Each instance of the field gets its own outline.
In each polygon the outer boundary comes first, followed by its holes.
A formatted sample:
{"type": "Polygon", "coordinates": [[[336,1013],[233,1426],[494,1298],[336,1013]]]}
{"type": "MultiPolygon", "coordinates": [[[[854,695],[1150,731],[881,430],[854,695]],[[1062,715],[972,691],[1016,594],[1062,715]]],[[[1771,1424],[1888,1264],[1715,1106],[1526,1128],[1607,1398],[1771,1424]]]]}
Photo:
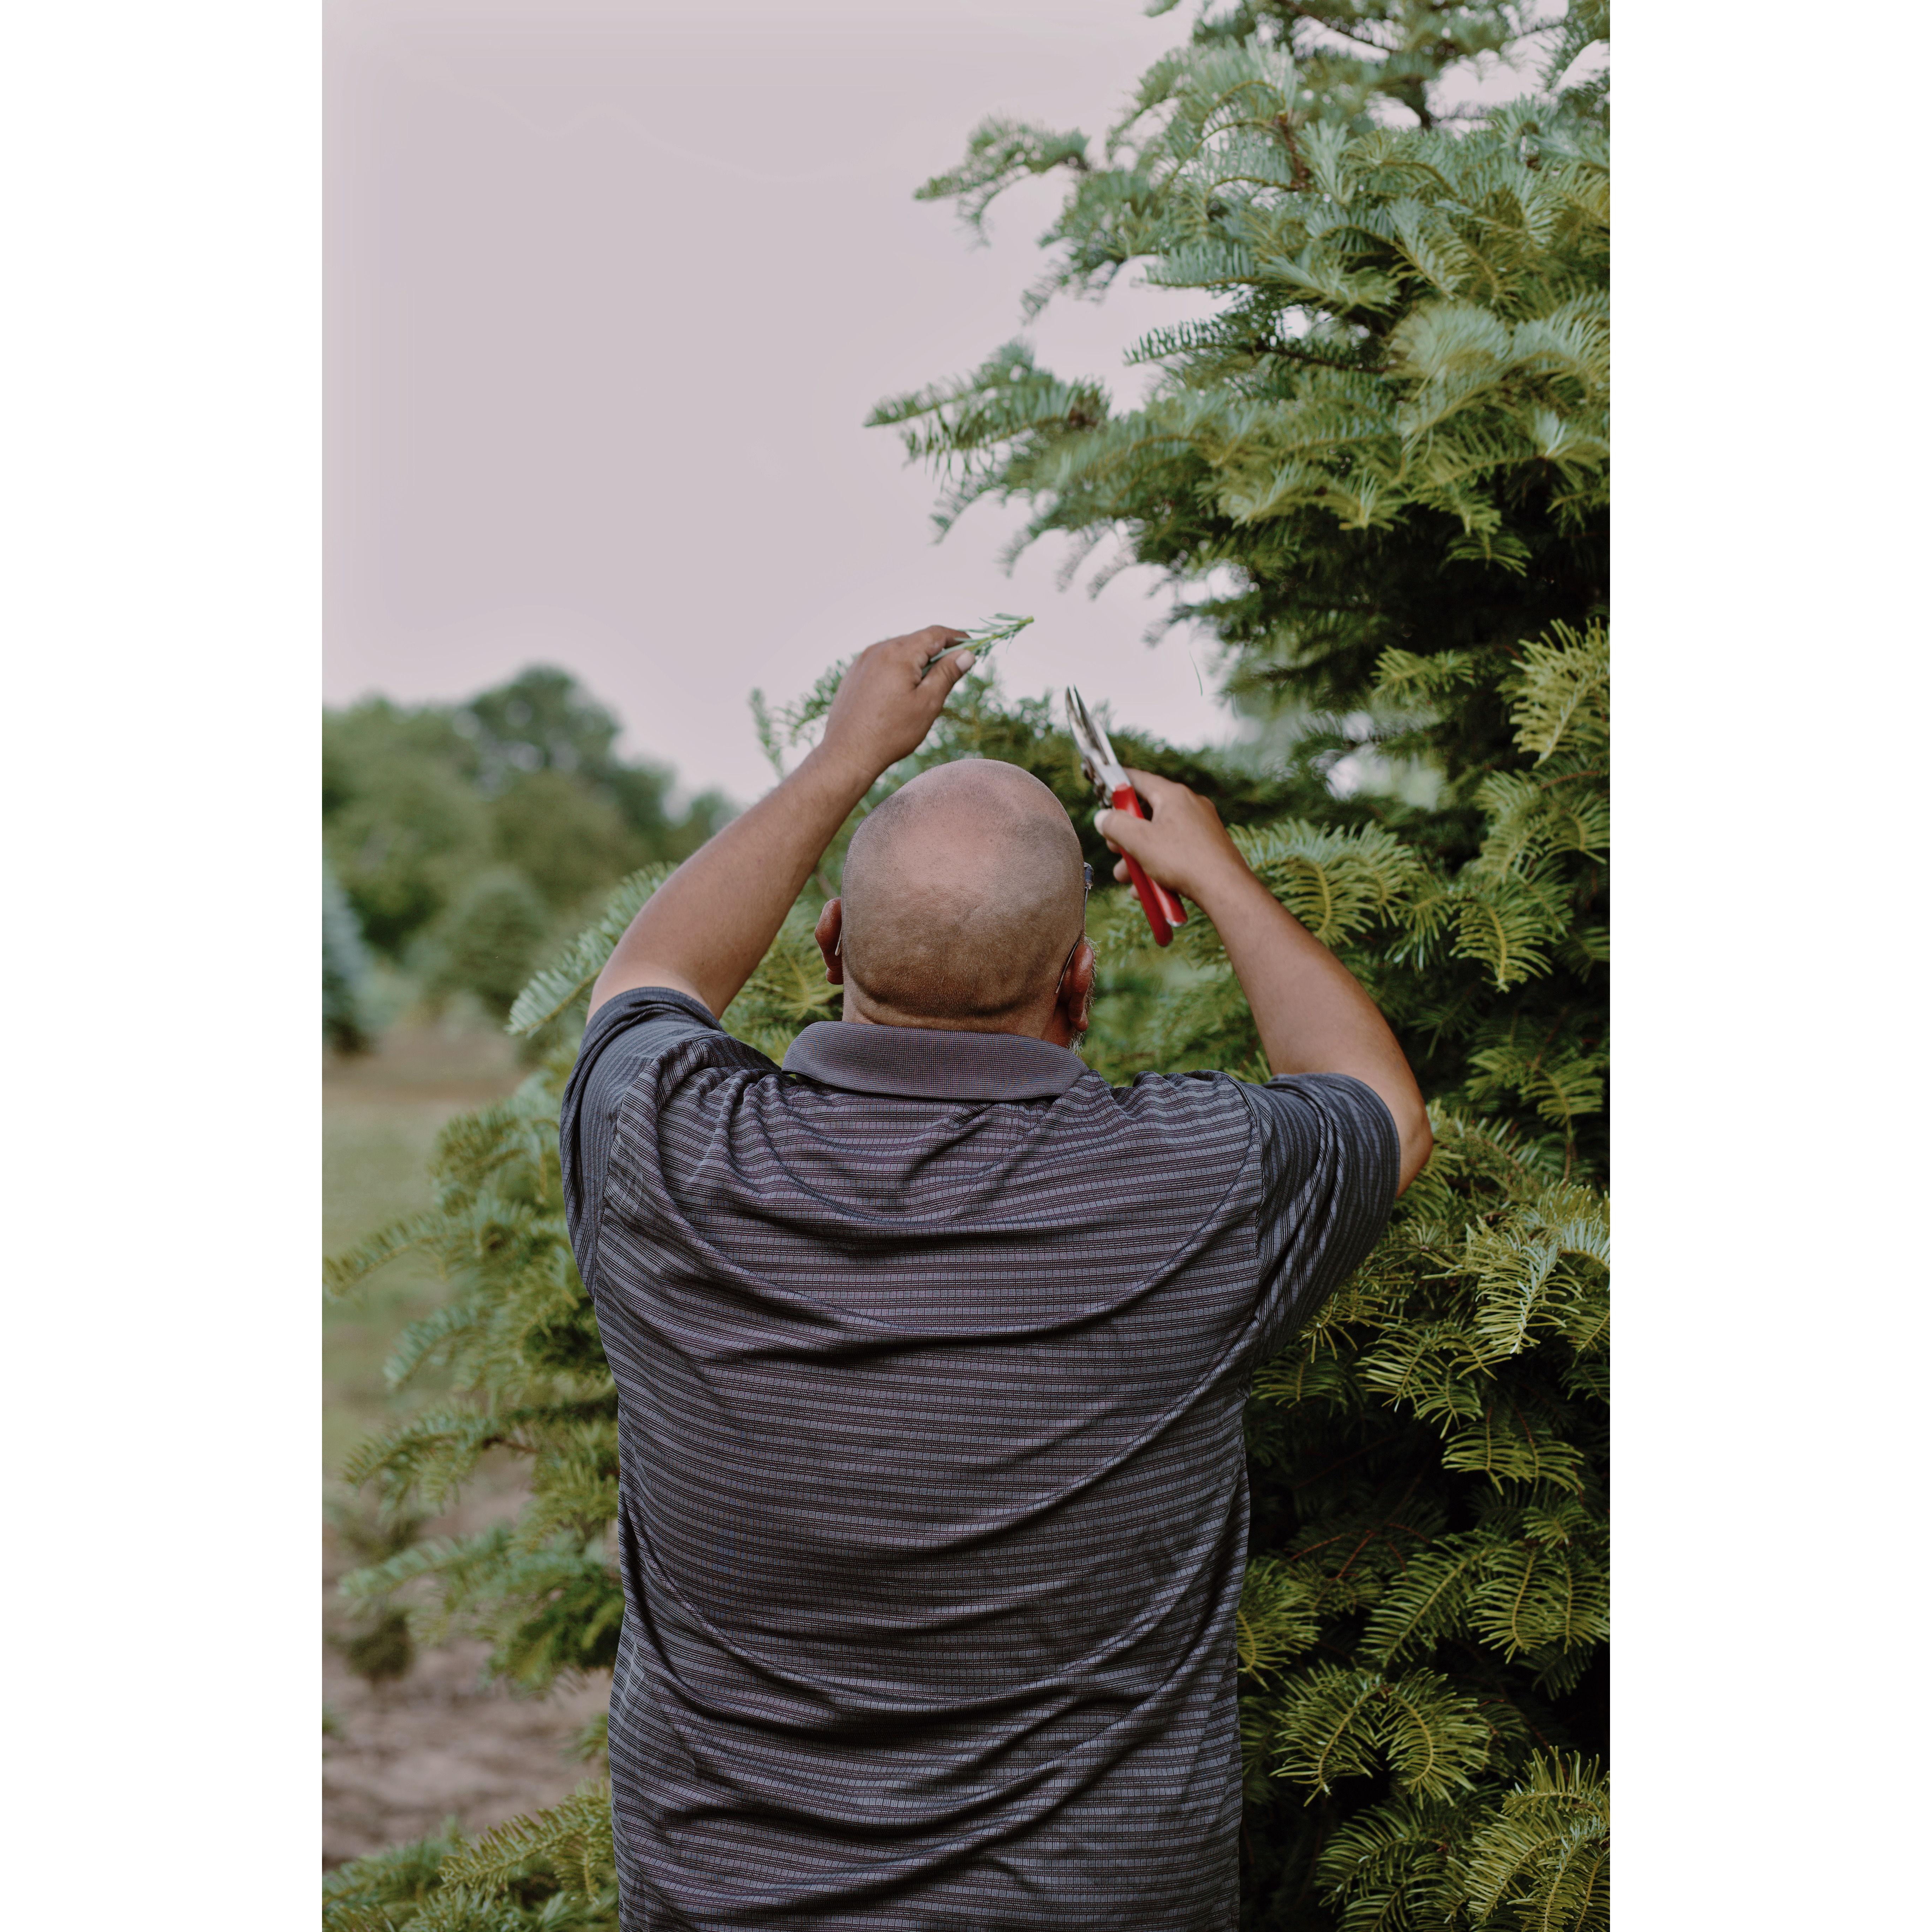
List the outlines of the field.
{"type": "MultiPolygon", "coordinates": [[[[398,1682],[374,1688],[352,1673],[334,1642],[350,1625],[335,1584],[358,1559],[334,1526],[323,1528],[324,1652],[324,1864],[430,1832],[452,1816],[470,1832],[560,1798],[590,1774],[564,1752],[569,1740],[603,1708],[608,1690],[602,1680],[546,1700],[520,1700],[479,1683],[484,1646],[470,1642],[418,1654],[413,1668],[398,1682]]],[[[485,1024],[460,1017],[392,1027],[376,1053],[348,1061],[329,1055],[324,1067],[324,1248],[333,1252],[397,1216],[430,1204],[425,1165],[440,1126],[453,1113],[510,1091],[520,1076],[511,1044],[485,1024]]],[[[363,1433],[435,1393],[433,1387],[392,1394],[383,1382],[382,1364],[400,1328],[436,1304],[441,1288],[430,1266],[410,1258],[392,1265],[354,1305],[324,1305],[324,1500],[353,1505],[338,1477],[344,1455],[363,1433]]],[[[425,1526],[426,1537],[463,1533],[515,1511],[524,1490],[520,1467],[503,1458],[450,1514],[425,1526]]]]}

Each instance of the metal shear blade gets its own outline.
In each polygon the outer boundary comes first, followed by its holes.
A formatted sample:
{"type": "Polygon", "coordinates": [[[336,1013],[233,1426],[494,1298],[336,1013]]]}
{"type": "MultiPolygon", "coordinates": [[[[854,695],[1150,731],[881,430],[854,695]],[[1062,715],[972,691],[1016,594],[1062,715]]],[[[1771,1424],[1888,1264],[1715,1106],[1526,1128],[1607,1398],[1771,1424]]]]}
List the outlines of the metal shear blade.
{"type": "Polygon", "coordinates": [[[1127,784],[1126,776],[1115,756],[1106,734],[1092,720],[1076,688],[1068,686],[1065,695],[1070,728],[1088,780],[1109,799],[1114,790],[1127,784]]]}

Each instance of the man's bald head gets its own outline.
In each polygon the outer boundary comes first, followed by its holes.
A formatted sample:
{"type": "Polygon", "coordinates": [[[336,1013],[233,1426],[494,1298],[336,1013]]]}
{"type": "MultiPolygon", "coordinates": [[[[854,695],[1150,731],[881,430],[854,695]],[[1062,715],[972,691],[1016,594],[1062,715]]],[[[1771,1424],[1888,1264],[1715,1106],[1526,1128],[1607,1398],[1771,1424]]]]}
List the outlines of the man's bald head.
{"type": "Polygon", "coordinates": [[[939,766],[908,783],[869,814],[855,832],[845,861],[842,895],[842,956],[845,976],[871,1004],[908,1022],[992,1028],[1053,998],[1064,963],[1082,934],[1084,884],[1079,841],[1066,811],[1047,786],[1014,765],[976,759],[939,766]]]}

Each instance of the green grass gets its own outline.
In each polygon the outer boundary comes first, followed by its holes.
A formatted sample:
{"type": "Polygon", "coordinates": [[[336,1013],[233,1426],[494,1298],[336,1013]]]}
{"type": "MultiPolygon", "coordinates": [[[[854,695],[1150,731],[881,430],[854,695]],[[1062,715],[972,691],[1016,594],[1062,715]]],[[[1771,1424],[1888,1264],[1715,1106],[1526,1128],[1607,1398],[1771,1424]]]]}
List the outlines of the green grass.
{"type": "MultiPolygon", "coordinates": [[[[520,1072],[508,1044],[496,1030],[458,1019],[443,1025],[398,1025],[374,1054],[356,1060],[328,1062],[324,1079],[323,1252],[337,1252],[397,1218],[431,1204],[427,1165],[440,1126],[453,1114],[514,1088],[520,1072]]],[[[434,1379],[425,1377],[398,1391],[388,1389],[382,1368],[403,1328],[436,1306],[444,1288],[428,1257],[407,1256],[382,1270],[350,1301],[324,1300],[322,1447],[326,1484],[337,1483],[344,1456],[363,1435],[420,1404],[436,1390],[434,1379]]]]}
{"type": "MultiPolygon", "coordinates": [[[[444,1102],[371,1101],[360,1097],[326,1104],[324,1132],[324,1251],[336,1253],[393,1220],[431,1204],[426,1166],[438,1130],[454,1110],[444,1102]]],[[[442,1286],[427,1259],[410,1256],[381,1270],[352,1302],[325,1302],[323,1447],[326,1477],[336,1480],[346,1453],[365,1432],[423,1400],[426,1387],[392,1392],[386,1384],[382,1366],[403,1328],[433,1310],[442,1297],[442,1286]]]]}

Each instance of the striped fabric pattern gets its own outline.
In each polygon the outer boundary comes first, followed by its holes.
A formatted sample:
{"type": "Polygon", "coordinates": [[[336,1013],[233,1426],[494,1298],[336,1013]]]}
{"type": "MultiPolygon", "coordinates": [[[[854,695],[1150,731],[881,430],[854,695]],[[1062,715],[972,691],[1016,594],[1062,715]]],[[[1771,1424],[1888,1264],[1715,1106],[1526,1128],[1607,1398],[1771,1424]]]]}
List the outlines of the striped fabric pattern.
{"type": "Polygon", "coordinates": [[[610,1717],[623,1932],[692,1928],[1232,1928],[1239,1803],[1233,1631],[1247,1534],[1241,1411],[1252,1370],[1367,1252],[1394,1199],[1398,1142],[1386,1108],[1361,1082],[1328,1075],[1246,1085],[1220,1074],[1143,1077],[1115,1090],[1062,1049],[1002,1036],[820,1022],[779,1067],[722,1032],[700,1005],[668,989],[638,988],[595,1014],[565,1099],[561,1138],[572,1237],[620,1394],[624,1624],[610,1717]]]}

